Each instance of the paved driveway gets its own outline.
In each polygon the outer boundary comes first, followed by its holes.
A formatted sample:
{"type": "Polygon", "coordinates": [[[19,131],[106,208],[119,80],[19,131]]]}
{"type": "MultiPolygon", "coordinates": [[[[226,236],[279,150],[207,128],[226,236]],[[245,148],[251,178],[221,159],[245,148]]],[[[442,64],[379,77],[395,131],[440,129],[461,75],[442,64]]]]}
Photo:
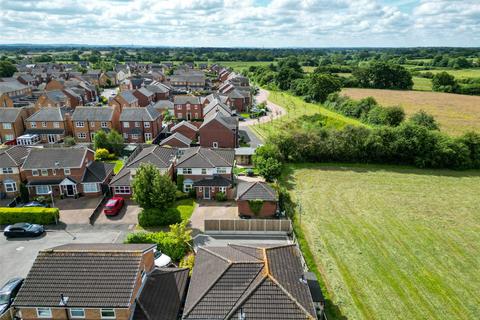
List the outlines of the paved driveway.
{"type": "Polygon", "coordinates": [[[70,198],[59,200],[55,200],[54,205],[60,209],[60,221],[68,225],[71,224],[90,224],[89,218],[99,203],[102,199],[102,197],[81,197],[77,199],[70,198]]]}
{"type": "Polygon", "coordinates": [[[205,201],[201,201],[195,209],[192,215],[191,220],[191,226],[195,233],[204,231],[204,220],[209,219],[239,219],[238,214],[238,210],[237,206],[235,202],[227,202],[205,201]]]}
{"type": "Polygon", "coordinates": [[[52,230],[50,228],[46,234],[38,238],[20,238],[6,239],[2,234],[0,237],[0,286],[9,279],[16,276],[25,277],[30,269],[37,254],[41,250],[65,244],[74,243],[122,243],[129,230],[127,226],[107,226],[101,227],[86,225],[70,225],[66,228],[59,226],[52,230]]]}
{"type": "Polygon", "coordinates": [[[142,209],[131,200],[126,200],[125,204],[121,211],[120,211],[118,215],[114,216],[107,216],[101,212],[98,217],[95,221],[94,225],[101,224],[124,224],[133,225],[138,223],[138,215],[142,209]]]}
{"type": "Polygon", "coordinates": [[[262,235],[213,235],[197,234],[193,239],[195,252],[199,247],[206,246],[226,246],[231,243],[249,245],[283,245],[293,243],[288,236],[262,235]]]}

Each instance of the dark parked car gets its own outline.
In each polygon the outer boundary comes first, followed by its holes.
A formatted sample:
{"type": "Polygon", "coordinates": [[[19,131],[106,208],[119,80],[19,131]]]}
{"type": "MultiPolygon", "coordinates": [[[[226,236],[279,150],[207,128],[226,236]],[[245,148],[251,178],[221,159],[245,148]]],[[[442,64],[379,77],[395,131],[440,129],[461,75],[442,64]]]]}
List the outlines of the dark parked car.
{"type": "Polygon", "coordinates": [[[44,227],[42,225],[26,223],[18,223],[11,225],[7,226],[4,230],[4,234],[7,238],[10,237],[31,237],[38,236],[42,235],[45,231],[44,227]]]}
{"type": "Polygon", "coordinates": [[[6,282],[3,287],[0,288],[0,315],[2,315],[9,308],[17,294],[24,280],[23,278],[14,278],[6,282]]]}

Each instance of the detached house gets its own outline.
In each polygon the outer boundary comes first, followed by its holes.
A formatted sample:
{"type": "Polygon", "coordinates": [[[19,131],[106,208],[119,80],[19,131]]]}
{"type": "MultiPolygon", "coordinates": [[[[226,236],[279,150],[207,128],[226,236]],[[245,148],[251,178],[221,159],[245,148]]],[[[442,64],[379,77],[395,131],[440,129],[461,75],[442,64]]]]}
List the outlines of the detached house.
{"type": "Polygon", "coordinates": [[[183,120],[172,127],[170,130],[173,133],[179,133],[188,138],[191,140],[195,140],[197,138],[198,132],[198,127],[192,123],[187,121],[183,120]]]}
{"type": "Polygon", "coordinates": [[[65,108],[51,107],[46,107],[40,109],[35,113],[25,120],[26,129],[25,134],[39,135],[42,142],[45,143],[55,143],[64,139],[64,137],[71,134],[70,115],[65,108]]]}
{"type": "Polygon", "coordinates": [[[154,140],[159,134],[162,128],[162,120],[161,113],[156,110],[152,105],[144,108],[124,108],[120,116],[121,131],[125,140],[131,143],[141,143],[154,140]]]}
{"type": "Polygon", "coordinates": [[[144,87],[140,88],[132,91],[132,93],[138,100],[139,106],[141,107],[145,107],[153,104],[155,100],[155,94],[144,87]]]}
{"type": "Polygon", "coordinates": [[[230,116],[226,116],[219,111],[214,113],[210,113],[205,119],[199,129],[199,142],[202,147],[225,148],[234,148],[238,147],[238,118],[230,116]]]}
{"type": "Polygon", "coordinates": [[[184,119],[188,120],[199,119],[203,119],[203,107],[201,103],[200,98],[195,96],[181,95],[175,95],[174,98],[174,116],[178,119],[184,119]]]}
{"type": "Polygon", "coordinates": [[[12,147],[0,149],[0,178],[1,182],[0,187],[0,192],[8,198],[12,198],[18,195],[20,186],[24,179],[23,178],[20,169],[26,158],[30,150],[29,148],[21,146],[14,146],[12,147]]]}
{"type": "Polygon", "coordinates": [[[214,319],[237,320],[317,320],[317,313],[311,291],[301,261],[301,254],[295,244],[279,245],[257,245],[253,246],[229,244],[225,247],[202,247],[198,250],[186,300],[182,320],[214,319]]]}
{"type": "Polygon", "coordinates": [[[0,108],[0,143],[5,143],[11,141],[15,141],[15,139],[23,134],[25,130],[24,123],[25,119],[27,119],[30,112],[31,108],[22,107],[20,108],[0,108]]]}
{"type": "Polygon", "coordinates": [[[51,190],[54,196],[58,196],[75,197],[81,194],[95,196],[101,195],[105,189],[113,173],[114,164],[94,161],[94,152],[86,148],[32,148],[23,165],[22,169],[31,196],[44,195],[48,195],[51,190]]]}
{"type": "Polygon", "coordinates": [[[233,177],[234,153],[234,149],[213,149],[198,147],[185,149],[184,152],[178,160],[176,165],[177,179],[183,179],[183,192],[189,192],[194,188],[197,198],[210,199],[215,199],[216,194],[220,192],[224,193],[228,199],[234,199],[233,177]]]}
{"type": "MultiPolygon", "coordinates": [[[[54,90],[50,91],[47,91],[40,96],[35,104],[35,107],[37,110],[41,108],[48,107],[71,107],[71,102],[69,96],[61,90],[54,90]]],[[[77,102],[77,104],[75,106],[79,104],[77,102]]]]}
{"type": "Polygon", "coordinates": [[[166,174],[173,178],[174,164],[175,157],[177,153],[177,149],[162,147],[154,145],[154,146],[144,148],[137,156],[123,167],[115,176],[110,183],[110,188],[115,196],[130,197],[132,193],[131,184],[137,170],[141,164],[148,163],[153,164],[162,174],[166,174]]]}
{"type": "Polygon", "coordinates": [[[124,108],[139,107],[139,102],[137,98],[133,95],[131,91],[120,91],[111,101],[110,99],[109,105],[111,106],[118,107],[120,111],[124,109],[124,108]]]}
{"type": "Polygon", "coordinates": [[[118,131],[120,126],[119,119],[120,116],[117,108],[111,107],[77,107],[72,115],[73,133],[77,141],[82,142],[92,142],[95,133],[101,130],[108,132],[113,129],[118,131]]]}

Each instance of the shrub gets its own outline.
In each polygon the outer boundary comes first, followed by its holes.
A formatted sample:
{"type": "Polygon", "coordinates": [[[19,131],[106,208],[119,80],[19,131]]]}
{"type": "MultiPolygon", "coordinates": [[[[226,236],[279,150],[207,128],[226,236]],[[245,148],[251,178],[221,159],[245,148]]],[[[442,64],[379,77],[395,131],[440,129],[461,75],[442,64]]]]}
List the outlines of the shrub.
{"type": "Polygon", "coordinates": [[[22,208],[12,208],[0,207],[0,225],[5,224],[12,224],[22,222],[26,222],[45,225],[57,223],[59,216],[59,208],[28,207],[22,208]]]}
{"type": "Polygon", "coordinates": [[[189,275],[193,274],[192,273],[195,261],[195,256],[194,254],[190,254],[182,259],[179,264],[179,267],[182,268],[187,268],[191,271],[189,271],[189,275]]]}
{"type": "Polygon", "coordinates": [[[176,200],[181,200],[190,198],[190,194],[182,192],[182,191],[177,190],[176,193],[176,200]]]}
{"type": "Polygon", "coordinates": [[[110,153],[107,149],[103,148],[98,148],[95,152],[95,160],[103,161],[116,159],[115,158],[115,155],[110,153]]]}
{"type": "Polygon", "coordinates": [[[181,191],[182,192],[183,192],[183,188],[184,176],[182,175],[177,175],[177,190],[181,191]]]}
{"type": "Polygon", "coordinates": [[[140,213],[138,217],[139,225],[144,227],[166,226],[171,224],[181,222],[181,217],[180,212],[175,208],[170,208],[161,210],[161,209],[152,208],[150,209],[143,209],[140,213]]]}
{"type": "Polygon", "coordinates": [[[263,200],[248,200],[248,203],[251,210],[255,216],[258,216],[263,206],[263,200]]]}
{"type": "Polygon", "coordinates": [[[215,199],[220,202],[223,202],[227,200],[226,194],[223,192],[217,192],[215,195],[215,199]]]}
{"type": "Polygon", "coordinates": [[[68,136],[64,138],[64,144],[67,146],[72,146],[76,144],[75,139],[73,137],[69,136],[68,136]]]}

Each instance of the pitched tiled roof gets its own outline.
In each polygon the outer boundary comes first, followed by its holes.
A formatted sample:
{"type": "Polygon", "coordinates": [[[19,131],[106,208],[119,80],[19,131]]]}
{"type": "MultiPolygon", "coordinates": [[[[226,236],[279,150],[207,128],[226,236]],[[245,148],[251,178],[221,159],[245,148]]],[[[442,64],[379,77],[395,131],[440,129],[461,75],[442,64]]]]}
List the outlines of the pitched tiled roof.
{"type": "Polygon", "coordinates": [[[117,175],[115,175],[110,184],[110,185],[114,186],[115,185],[119,186],[130,185],[131,181],[131,170],[134,169],[139,168],[141,164],[146,163],[150,163],[161,169],[168,169],[172,163],[176,154],[177,149],[158,146],[154,145],[156,146],[147,147],[142,150],[135,158],[120,170],[117,175]]]}
{"type": "Polygon", "coordinates": [[[232,181],[223,177],[223,176],[214,175],[213,178],[207,178],[197,181],[194,182],[194,186],[197,187],[208,187],[219,186],[217,187],[223,186],[227,187],[232,185],[232,181]]]}
{"type": "Polygon", "coordinates": [[[72,115],[72,120],[75,121],[111,121],[114,113],[114,107],[77,107],[72,115]]]}
{"type": "Polygon", "coordinates": [[[237,195],[236,200],[257,200],[272,201],[276,201],[278,197],[276,191],[271,187],[267,183],[258,181],[256,182],[245,182],[243,181],[238,184],[237,189],[237,195]]]}
{"type": "Polygon", "coordinates": [[[13,123],[16,121],[23,109],[21,108],[0,108],[0,123],[13,123]]]}
{"type": "Polygon", "coordinates": [[[67,99],[67,97],[63,91],[59,90],[51,90],[53,91],[48,91],[44,94],[51,100],[60,103],[65,102],[67,99]]]}
{"type": "Polygon", "coordinates": [[[134,101],[138,101],[138,99],[133,95],[131,91],[123,91],[118,94],[130,104],[136,102],[134,101]]]}
{"type": "Polygon", "coordinates": [[[198,128],[196,126],[189,122],[185,120],[182,121],[178,123],[169,130],[174,131],[183,126],[185,126],[189,128],[194,131],[198,131],[198,128]]]}
{"type": "Polygon", "coordinates": [[[178,319],[179,312],[185,295],[188,281],[189,269],[183,268],[163,268],[156,269],[151,273],[148,276],[140,295],[136,300],[136,304],[133,317],[133,320],[174,320],[178,319]]]}
{"type": "Polygon", "coordinates": [[[57,107],[43,107],[45,108],[40,108],[40,110],[33,114],[33,115],[26,119],[27,122],[44,121],[54,121],[61,122],[65,120],[65,109],[57,107]]]}
{"type": "Polygon", "coordinates": [[[232,111],[229,106],[217,99],[216,99],[212,101],[204,108],[204,115],[206,116],[211,113],[216,113],[217,111],[220,112],[226,116],[228,116],[232,115],[232,111]]]}
{"type": "Polygon", "coordinates": [[[145,88],[152,92],[157,93],[166,93],[170,91],[168,87],[164,85],[158,84],[149,84],[151,85],[146,85],[145,88]]]}
{"type": "Polygon", "coordinates": [[[161,113],[156,109],[151,106],[146,106],[148,107],[140,107],[124,108],[120,116],[120,121],[153,121],[157,119],[161,116],[161,113]]]}
{"type": "Polygon", "coordinates": [[[12,147],[0,149],[0,167],[10,167],[21,166],[30,152],[31,148],[26,147],[22,146],[12,146],[12,147]]]}
{"type": "Polygon", "coordinates": [[[172,102],[168,100],[159,100],[152,106],[156,109],[173,109],[174,105],[173,102],[172,102]]]}
{"type": "Polygon", "coordinates": [[[145,96],[148,97],[149,97],[153,95],[154,95],[154,93],[144,87],[142,87],[138,89],[136,90],[145,96]]]}
{"type": "Polygon", "coordinates": [[[93,161],[86,169],[84,175],[82,178],[82,182],[85,183],[103,182],[112,172],[115,165],[116,164],[110,163],[97,161],[93,161]]]}
{"type": "Polygon", "coordinates": [[[142,255],[145,251],[153,249],[154,245],[94,244],[72,244],[44,250],[39,252],[27,277],[14,302],[14,306],[59,307],[61,293],[68,298],[68,307],[97,308],[125,308],[130,307],[134,288],[140,271],[142,255]]]}
{"type": "Polygon", "coordinates": [[[223,114],[222,112],[217,111],[213,113],[209,113],[209,115],[205,117],[203,122],[200,128],[204,127],[211,123],[211,122],[215,121],[219,123],[225,127],[229,129],[236,129],[238,126],[238,118],[223,114]]]}
{"type": "Polygon", "coordinates": [[[188,103],[193,104],[200,104],[200,100],[199,97],[195,96],[180,95],[176,95],[175,97],[174,95],[174,104],[184,104],[188,103]]]}
{"type": "Polygon", "coordinates": [[[177,162],[177,167],[182,168],[207,168],[224,167],[228,167],[233,166],[234,158],[234,149],[214,149],[198,147],[194,147],[185,150],[183,154],[177,162]]]}
{"type": "Polygon", "coordinates": [[[190,145],[192,142],[192,140],[182,134],[178,132],[176,132],[170,136],[166,138],[161,141],[160,145],[168,145],[168,144],[170,141],[175,139],[181,142],[187,146],[191,146],[190,145]]]}
{"type": "Polygon", "coordinates": [[[281,246],[260,245],[256,246],[232,245],[225,247],[203,247],[199,249],[196,258],[196,262],[187,296],[183,317],[185,319],[239,319],[240,311],[250,320],[270,319],[316,319],[314,306],[308,286],[302,279],[304,274],[298,250],[294,244],[281,246]]]}
{"type": "Polygon", "coordinates": [[[24,85],[16,80],[13,81],[1,82],[0,83],[0,95],[4,93],[7,93],[15,91],[22,90],[28,88],[28,86],[24,85]]]}
{"type": "Polygon", "coordinates": [[[32,148],[22,167],[24,169],[33,169],[66,168],[77,168],[81,167],[87,152],[93,152],[86,148],[32,148]]]}

